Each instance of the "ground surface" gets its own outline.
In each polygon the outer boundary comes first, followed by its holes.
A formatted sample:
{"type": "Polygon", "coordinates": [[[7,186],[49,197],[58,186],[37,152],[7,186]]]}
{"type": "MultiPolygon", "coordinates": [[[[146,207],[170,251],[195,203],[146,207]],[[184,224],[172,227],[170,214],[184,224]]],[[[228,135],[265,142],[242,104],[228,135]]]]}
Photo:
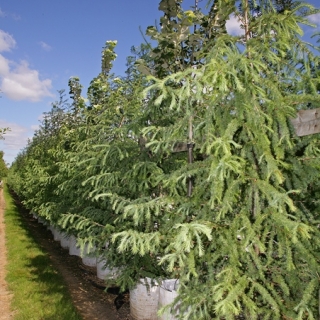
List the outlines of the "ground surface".
{"type": "Polygon", "coordinates": [[[13,318],[13,314],[10,310],[10,303],[12,295],[10,293],[7,288],[7,284],[5,280],[6,272],[5,274],[5,269],[7,261],[6,257],[5,236],[4,213],[5,204],[3,196],[3,190],[1,187],[0,192],[0,309],[1,311],[0,316],[0,320],[5,320],[13,318]]]}
{"type": "MultiPolygon", "coordinates": [[[[41,224],[20,206],[21,215],[27,227],[32,233],[35,239],[48,254],[54,266],[62,275],[69,290],[75,305],[84,320],[126,320],[130,319],[129,302],[128,294],[118,295],[117,288],[109,289],[109,293],[105,291],[104,283],[96,277],[96,269],[83,265],[80,257],[74,256],[70,256],[68,250],[62,249],[59,242],[54,241],[51,233],[46,227],[41,224]]],[[[4,203],[1,188],[0,217],[0,308],[1,312],[0,316],[0,320],[12,319],[9,308],[11,295],[7,292],[4,280],[5,257],[4,242],[3,209],[4,203]]]]}

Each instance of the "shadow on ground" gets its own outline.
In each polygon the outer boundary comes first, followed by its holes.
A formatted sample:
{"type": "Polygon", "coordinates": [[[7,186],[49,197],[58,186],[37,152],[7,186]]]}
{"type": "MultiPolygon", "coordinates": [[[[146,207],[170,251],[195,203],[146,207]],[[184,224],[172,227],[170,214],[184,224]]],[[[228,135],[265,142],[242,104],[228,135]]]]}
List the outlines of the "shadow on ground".
{"type": "MultiPolygon", "coordinates": [[[[45,226],[37,221],[23,206],[15,194],[11,193],[18,211],[20,213],[15,222],[25,231],[27,236],[32,239],[39,245],[42,250],[43,254],[31,257],[26,267],[32,270],[31,273],[32,279],[38,283],[38,292],[33,293],[45,296],[48,292],[42,288],[49,288],[50,293],[54,293],[61,294],[61,303],[57,312],[58,315],[64,307],[64,302],[65,298],[63,294],[62,286],[57,283],[53,279],[57,277],[57,272],[61,275],[71,295],[74,304],[84,320],[88,319],[93,320],[125,320],[130,319],[130,313],[128,293],[120,295],[118,288],[112,288],[106,293],[104,282],[96,277],[96,269],[83,265],[80,257],[74,256],[70,256],[68,250],[62,248],[59,242],[54,241],[52,234],[45,226]],[[54,267],[54,271],[50,270],[49,265],[45,263],[47,261],[54,267]]],[[[51,320],[48,317],[44,320],[51,320]]],[[[60,318],[54,317],[55,320],[60,318]]]]}

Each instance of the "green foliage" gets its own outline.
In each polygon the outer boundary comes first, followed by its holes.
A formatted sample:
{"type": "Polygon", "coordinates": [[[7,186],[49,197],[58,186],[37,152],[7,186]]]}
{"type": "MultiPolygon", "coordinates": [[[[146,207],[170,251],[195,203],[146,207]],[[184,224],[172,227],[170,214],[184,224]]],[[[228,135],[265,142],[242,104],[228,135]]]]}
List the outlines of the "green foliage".
{"type": "Polygon", "coordinates": [[[8,172],[8,168],[3,158],[4,154],[4,152],[2,151],[0,151],[0,180],[1,180],[7,176],[8,172]]]}
{"type": "Polygon", "coordinates": [[[12,297],[12,308],[14,311],[14,319],[20,320],[29,319],[61,319],[80,320],[81,318],[74,306],[68,290],[62,277],[53,267],[49,256],[38,243],[34,237],[27,231],[24,220],[21,216],[18,207],[14,204],[14,200],[9,193],[6,185],[4,191],[4,195],[6,202],[5,214],[6,232],[6,243],[8,262],[6,265],[6,278],[12,297]]]}
{"type": "Polygon", "coordinates": [[[317,12],[311,5],[293,1],[209,1],[207,13],[203,13],[197,5],[191,10],[183,11],[183,1],[163,0],[158,7],[165,13],[161,20],[161,29],[149,27],[146,34],[158,44],[153,48],[149,44],[133,49],[134,56],[128,58],[126,77],[117,77],[110,73],[115,56],[115,41],[109,41],[103,49],[101,73],[89,84],[88,101],[81,97],[81,86],[78,78],[72,78],[69,83],[73,101],[69,106],[62,97],[45,118],[45,122],[23,153],[17,158],[10,171],[9,182],[31,209],[79,237],[82,244],[88,242],[97,246],[98,254],[106,259],[108,265],[122,270],[116,282],[124,289],[133,287],[139,278],[147,276],[154,278],[179,278],[179,296],[175,301],[181,308],[181,318],[196,319],[314,319],[318,317],[317,294],[319,287],[319,224],[318,179],[320,166],[318,134],[304,137],[297,137],[290,121],[300,109],[312,109],[319,104],[319,58],[301,39],[301,23],[309,24],[306,17],[317,12]],[[232,13],[241,21],[244,36],[230,36],[226,30],[226,22],[232,13]]]}
{"type": "Polygon", "coordinates": [[[3,140],[4,139],[4,135],[9,131],[10,131],[10,128],[8,127],[4,128],[0,128],[0,139],[3,140]]]}

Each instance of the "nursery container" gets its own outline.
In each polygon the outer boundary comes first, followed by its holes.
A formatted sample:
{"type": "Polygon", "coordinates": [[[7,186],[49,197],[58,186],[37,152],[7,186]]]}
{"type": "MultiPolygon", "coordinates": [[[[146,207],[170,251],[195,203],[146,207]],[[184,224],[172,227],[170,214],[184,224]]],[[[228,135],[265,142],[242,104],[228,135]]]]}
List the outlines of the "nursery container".
{"type": "Polygon", "coordinates": [[[158,320],[157,312],[158,308],[159,294],[159,287],[156,283],[152,283],[151,278],[144,278],[146,279],[141,279],[134,289],[130,290],[130,313],[131,317],[135,320],[158,320]]]}
{"type": "Polygon", "coordinates": [[[99,279],[114,278],[116,277],[118,273],[118,270],[119,269],[106,267],[106,265],[107,261],[102,257],[98,257],[97,260],[97,266],[96,264],[97,272],[97,276],[99,279]]]}
{"type": "Polygon", "coordinates": [[[97,260],[96,269],[97,273],[97,277],[100,279],[105,279],[108,274],[110,273],[109,269],[105,267],[106,262],[107,261],[100,257],[98,257],[97,260]]]}
{"type": "Polygon", "coordinates": [[[62,232],[56,227],[54,227],[53,230],[53,236],[55,241],[60,241],[62,236],[62,232]]]}
{"type": "Polygon", "coordinates": [[[89,245],[87,244],[85,244],[82,254],[81,253],[82,258],[82,262],[84,265],[92,267],[96,267],[97,263],[97,259],[94,254],[96,248],[94,247],[93,247],[89,249],[89,245]]]}
{"type": "MultiPolygon", "coordinates": [[[[166,279],[168,280],[163,280],[159,290],[159,298],[158,309],[160,309],[172,303],[174,300],[178,295],[177,291],[178,283],[178,279],[166,279]]],[[[159,316],[159,320],[176,320],[179,312],[179,306],[177,305],[172,309],[167,309],[163,314],[159,316]]]]}
{"type": "Polygon", "coordinates": [[[61,237],[60,243],[62,248],[67,249],[69,248],[70,244],[70,236],[64,232],[62,232],[61,237]]]}
{"type": "Polygon", "coordinates": [[[77,238],[75,236],[71,235],[70,238],[69,242],[70,246],[69,247],[69,255],[81,256],[80,255],[80,251],[81,253],[80,246],[77,245],[77,238]]]}
{"type": "Polygon", "coordinates": [[[52,235],[54,232],[54,227],[52,225],[48,224],[47,227],[48,230],[51,231],[52,235]]]}
{"type": "Polygon", "coordinates": [[[46,225],[46,220],[44,218],[40,217],[38,217],[38,222],[44,225],[46,225]]]}

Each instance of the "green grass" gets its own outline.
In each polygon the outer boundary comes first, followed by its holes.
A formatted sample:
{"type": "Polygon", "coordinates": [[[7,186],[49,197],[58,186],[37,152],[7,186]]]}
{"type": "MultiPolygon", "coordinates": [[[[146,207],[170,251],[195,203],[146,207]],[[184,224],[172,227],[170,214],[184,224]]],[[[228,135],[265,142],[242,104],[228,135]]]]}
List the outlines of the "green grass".
{"type": "Polygon", "coordinates": [[[6,186],[4,186],[4,193],[6,204],[5,216],[6,234],[6,243],[8,255],[7,274],[6,278],[10,290],[13,294],[12,309],[16,311],[14,319],[19,320],[79,320],[81,319],[72,303],[71,298],[61,276],[52,266],[49,257],[36,242],[26,227],[17,207],[6,186]]]}

